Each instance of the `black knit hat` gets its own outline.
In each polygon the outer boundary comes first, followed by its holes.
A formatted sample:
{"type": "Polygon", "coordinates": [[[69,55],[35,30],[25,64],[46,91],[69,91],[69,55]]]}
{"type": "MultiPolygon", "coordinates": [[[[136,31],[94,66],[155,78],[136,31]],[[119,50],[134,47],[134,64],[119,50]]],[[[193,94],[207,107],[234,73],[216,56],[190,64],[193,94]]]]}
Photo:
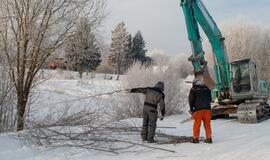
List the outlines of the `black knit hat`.
{"type": "Polygon", "coordinates": [[[162,89],[160,90],[164,91],[164,82],[160,81],[154,86],[157,88],[162,89]]]}

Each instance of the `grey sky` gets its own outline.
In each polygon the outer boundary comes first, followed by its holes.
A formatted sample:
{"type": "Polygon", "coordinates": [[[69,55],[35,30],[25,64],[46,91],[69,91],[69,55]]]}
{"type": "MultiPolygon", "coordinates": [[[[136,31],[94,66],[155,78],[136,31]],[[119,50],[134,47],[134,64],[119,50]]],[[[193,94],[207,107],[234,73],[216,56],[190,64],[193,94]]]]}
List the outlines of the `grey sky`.
{"type": "MultiPolygon", "coordinates": [[[[104,28],[106,33],[105,37],[108,42],[110,41],[111,32],[119,22],[124,21],[129,32],[133,35],[137,30],[141,31],[147,43],[145,47],[149,50],[157,48],[164,50],[167,54],[190,53],[190,46],[187,37],[184,19],[178,0],[108,0],[108,7],[110,14],[105,24],[104,28]]],[[[239,16],[259,22],[265,22],[269,23],[270,19],[270,0],[203,0],[207,8],[214,19],[218,24],[226,20],[239,16]]]]}

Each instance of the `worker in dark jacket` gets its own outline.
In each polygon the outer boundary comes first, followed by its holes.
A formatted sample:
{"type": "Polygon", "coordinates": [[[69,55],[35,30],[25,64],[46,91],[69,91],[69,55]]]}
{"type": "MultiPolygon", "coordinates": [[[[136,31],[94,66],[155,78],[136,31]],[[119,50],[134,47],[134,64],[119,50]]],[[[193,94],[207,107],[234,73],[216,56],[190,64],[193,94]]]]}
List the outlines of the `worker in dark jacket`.
{"type": "Polygon", "coordinates": [[[132,93],[143,93],[145,96],[145,98],[143,110],[143,121],[142,128],[141,137],[143,141],[148,141],[149,143],[153,143],[158,142],[154,140],[157,119],[158,117],[158,113],[157,108],[159,103],[159,105],[162,117],[162,120],[165,115],[165,104],[164,100],[165,96],[163,92],[164,90],[164,83],[160,81],[154,87],[138,88],[134,88],[129,91],[132,93]]]}
{"type": "Polygon", "coordinates": [[[192,112],[192,115],[194,119],[193,132],[193,143],[199,143],[201,121],[203,121],[206,134],[206,138],[205,142],[208,143],[212,143],[212,139],[211,122],[211,100],[212,102],[211,93],[210,89],[200,80],[196,79],[193,82],[193,86],[190,91],[189,98],[190,111],[192,112]]]}

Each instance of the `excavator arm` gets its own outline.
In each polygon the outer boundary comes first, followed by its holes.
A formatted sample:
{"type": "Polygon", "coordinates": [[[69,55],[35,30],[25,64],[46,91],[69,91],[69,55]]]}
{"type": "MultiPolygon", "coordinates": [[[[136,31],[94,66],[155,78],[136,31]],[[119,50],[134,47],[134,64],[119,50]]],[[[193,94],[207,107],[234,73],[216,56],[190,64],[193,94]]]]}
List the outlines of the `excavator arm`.
{"type": "Polygon", "coordinates": [[[225,39],[222,35],[216,24],[201,0],[181,0],[181,6],[184,13],[188,35],[192,48],[192,56],[188,59],[192,62],[194,69],[195,77],[200,78],[202,77],[206,85],[210,86],[214,98],[218,98],[218,104],[212,108],[212,116],[226,116],[237,113],[238,121],[246,123],[256,123],[266,119],[270,118],[270,107],[267,102],[268,96],[268,89],[265,81],[259,80],[256,71],[256,63],[249,59],[242,59],[231,62],[231,69],[228,59],[226,48],[224,42],[225,39]],[[209,40],[213,51],[214,62],[215,80],[216,80],[215,89],[211,88],[211,81],[212,79],[210,75],[207,71],[207,63],[204,58],[204,54],[199,28],[200,25],[209,40]]]}
{"type": "Polygon", "coordinates": [[[215,78],[216,82],[215,87],[215,91],[219,94],[218,97],[224,99],[229,97],[230,83],[230,68],[228,60],[226,48],[224,42],[224,38],[221,33],[213,19],[210,15],[206,8],[201,0],[181,0],[181,6],[183,10],[185,18],[188,33],[188,37],[191,43],[192,51],[192,55],[189,59],[193,64],[195,76],[200,75],[208,75],[204,76],[204,81],[208,81],[212,81],[209,78],[205,80],[205,78],[209,75],[206,70],[207,70],[207,63],[204,58],[204,54],[199,28],[199,24],[208,38],[213,50],[215,65],[214,63],[215,78]]]}

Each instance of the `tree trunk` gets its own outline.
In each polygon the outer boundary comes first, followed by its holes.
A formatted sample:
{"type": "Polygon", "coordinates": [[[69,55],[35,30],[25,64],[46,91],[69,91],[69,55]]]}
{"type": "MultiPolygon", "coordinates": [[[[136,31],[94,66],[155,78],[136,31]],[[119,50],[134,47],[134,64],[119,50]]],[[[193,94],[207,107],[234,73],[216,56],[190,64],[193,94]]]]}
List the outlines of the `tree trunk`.
{"type": "Polygon", "coordinates": [[[2,117],[4,113],[3,112],[3,107],[0,103],[0,133],[3,132],[4,125],[2,119],[2,117]]]}
{"type": "Polygon", "coordinates": [[[17,108],[17,131],[20,131],[24,129],[24,116],[26,108],[27,100],[28,96],[26,99],[24,96],[25,95],[18,95],[17,108]]]}
{"type": "Polygon", "coordinates": [[[81,80],[82,78],[83,72],[79,71],[79,76],[81,80]]]}
{"type": "Polygon", "coordinates": [[[121,67],[119,63],[118,65],[117,72],[117,79],[115,80],[119,80],[120,76],[121,69],[119,68],[121,67]]]}

